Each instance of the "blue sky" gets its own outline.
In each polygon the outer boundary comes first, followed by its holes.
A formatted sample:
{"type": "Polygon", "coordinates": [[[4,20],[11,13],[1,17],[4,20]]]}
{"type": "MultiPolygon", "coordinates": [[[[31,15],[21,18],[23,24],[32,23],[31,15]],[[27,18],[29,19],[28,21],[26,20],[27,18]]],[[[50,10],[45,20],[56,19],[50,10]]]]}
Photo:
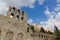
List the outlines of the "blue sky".
{"type": "Polygon", "coordinates": [[[39,23],[38,19],[41,21],[45,20],[44,21],[48,20],[48,18],[45,14],[44,12],[48,6],[49,10],[50,11],[52,11],[50,12],[54,11],[54,9],[57,3],[56,4],[56,0],[45,0],[43,4],[40,5],[38,1],[36,0],[36,2],[34,4],[34,8],[26,7],[22,7],[22,11],[23,9],[28,15],[28,19],[30,19],[30,18],[34,20],[34,23],[39,23]]]}
{"type": "Polygon", "coordinates": [[[19,9],[24,10],[27,14],[28,18],[27,19],[27,23],[32,24],[38,24],[43,27],[47,27],[51,30],[53,30],[54,26],[54,23],[60,30],[60,0],[13,0],[15,1],[11,0],[6,1],[8,0],[0,0],[0,14],[5,15],[6,15],[8,10],[9,6],[14,6],[19,9]]]}

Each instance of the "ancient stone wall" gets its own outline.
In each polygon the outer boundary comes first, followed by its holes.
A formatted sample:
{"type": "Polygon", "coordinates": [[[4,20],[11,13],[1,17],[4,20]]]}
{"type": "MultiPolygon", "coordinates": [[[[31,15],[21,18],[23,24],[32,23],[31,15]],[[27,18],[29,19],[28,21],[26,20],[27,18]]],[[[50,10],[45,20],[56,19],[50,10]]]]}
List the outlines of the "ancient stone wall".
{"type": "Polygon", "coordinates": [[[0,40],[52,40],[52,39],[54,36],[48,34],[42,33],[33,33],[31,29],[28,28],[27,21],[27,16],[25,12],[14,7],[10,7],[8,12],[7,15],[7,16],[0,15],[0,40]]]}
{"type": "Polygon", "coordinates": [[[20,23],[24,23],[27,24],[27,14],[25,12],[14,7],[11,7],[11,5],[7,14],[8,17],[13,19],[16,20],[20,21],[20,23]]]}

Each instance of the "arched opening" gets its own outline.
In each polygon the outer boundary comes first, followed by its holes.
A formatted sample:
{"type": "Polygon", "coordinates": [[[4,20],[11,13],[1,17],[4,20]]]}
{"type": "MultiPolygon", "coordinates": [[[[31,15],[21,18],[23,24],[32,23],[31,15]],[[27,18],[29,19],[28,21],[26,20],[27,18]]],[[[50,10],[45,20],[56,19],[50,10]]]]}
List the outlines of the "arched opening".
{"type": "Polygon", "coordinates": [[[40,35],[39,36],[40,38],[40,35]]]}
{"type": "Polygon", "coordinates": [[[12,32],[7,32],[7,33],[4,40],[13,40],[13,37],[14,33],[12,32]]]}
{"type": "Polygon", "coordinates": [[[24,36],[23,33],[19,33],[17,37],[17,40],[24,40],[24,36]]]}
{"type": "Polygon", "coordinates": [[[11,12],[13,12],[14,14],[15,10],[15,8],[14,6],[11,10],[11,12]]]}
{"type": "Polygon", "coordinates": [[[19,8],[16,12],[16,14],[20,14],[20,11],[19,8]]]}
{"type": "Polygon", "coordinates": [[[20,14],[20,10],[18,8],[18,14],[20,14]]]}
{"type": "Polygon", "coordinates": [[[15,17],[14,16],[14,13],[11,13],[10,19],[11,18],[15,17]]]}
{"type": "Polygon", "coordinates": [[[20,12],[19,8],[18,11],[19,12],[20,12]]]}
{"type": "Polygon", "coordinates": [[[22,11],[22,16],[24,16],[24,11],[22,11]]]}
{"type": "Polygon", "coordinates": [[[21,17],[22,22],[23,21],[23,17],[21,17]]]}
{"type": "Polygon", "coordinates": [[[27,32],[29,32],[29,26],[27,29],[27,32]]]}
{"type": "Polygon", "coordinates": [[[41,35],[41,38],[43,38],[43,35],[41,35]]]}
{"type": "Polygon", "coordinates": [[[16,20],[19,20],[19,15],[17,15],[16,18],[16,20]]]}

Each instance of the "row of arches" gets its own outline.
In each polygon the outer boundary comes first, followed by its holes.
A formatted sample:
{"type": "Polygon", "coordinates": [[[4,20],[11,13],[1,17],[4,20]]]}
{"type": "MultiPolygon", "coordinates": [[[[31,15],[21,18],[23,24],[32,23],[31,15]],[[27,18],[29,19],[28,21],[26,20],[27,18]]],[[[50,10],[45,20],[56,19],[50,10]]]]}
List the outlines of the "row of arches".
{"type": "MultiPolygon", "coordinates": [[[[19,20],[20,19],[19,15],[16,15],[16,20],[19,20]]],[[[11,14],[10,18],[14,18],[14,13],[11,13],[11,14]]],[[[21,19],[23,22],[24,17],[22,15],[21,19]]]]}
{"type": "Polygon", "coordinates": [[[5,36],[4,40],[13,40],[13,37],[14,33],[12,32],[7,32],[6,36],[5,36]]]}
{"type": "Polygon", "coordinates": [[[53,38],[53,36],[52,35],[48,35],[47,33],[47,35],[43,34],[39,34],[39,38],[41,38],[45,40],[52,40],[53,38]]]}
{"type": "Polygon", "coordinates": [[[21,16],[21,12],[23,17],[24,15],[24,11],[22,11],[18,9],[15,8],[15,7],[11,7],[10,6],[9,11],[13,13],[20,14],[21,16]]]}
{"type": "Polygon", "coordinates": [[[16,18],[16,20],[22,20],[23,21],[25,17],[26,13],[25,15],[25,12],[14,7],[10,7],[7,15],[9,16],[7,17],[13,18],[11,19],[16,18]]]}
{"type": "Polygon", "coordinates": [[[33,40],[54,40],[54,37],[56,36],[48,34],[38,33],[40,34],[35,33],[30,35],[33,37],[33,40]]]}
{"type": "MultiPolygon", "coordinates": [[[[14,33],[10,31],[8,32],[7,32],[4,38],[4,40],[13,40],[14,36],[14,33]]],[[[17,40],[23,40],[24,38],[24,37],[23,33],[19,33],[17,36],[17,40]]],[[[1,30],[0,32],[0,40],[1,38],[1,30]]]]}

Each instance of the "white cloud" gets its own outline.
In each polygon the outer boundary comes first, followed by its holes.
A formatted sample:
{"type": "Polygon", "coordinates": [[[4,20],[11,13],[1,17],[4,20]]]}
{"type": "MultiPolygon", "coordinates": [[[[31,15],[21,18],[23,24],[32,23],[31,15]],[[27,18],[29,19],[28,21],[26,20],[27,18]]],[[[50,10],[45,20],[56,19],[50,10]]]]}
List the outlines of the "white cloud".
{"type": "Polygon", "coordinates": [[[49,20],[40,22],[41,25],[45,27],[49,27],[47,28],[51,29],[52,32],[54,29],[54,23],[60,30],[60,13],[57,13],[57,15],[51,13],[56,13],[54,12],[50,12],[48,8],[45,10],[45,14],[50,17],[47,19],[49,20]],[[55,15],[55,19],[54,17],[55,15]]]}
{"type": "Polygon", "coordinates": [[[6,15],[6,14],[8,10],[9,5],[10,6],[14,6],[18,8],[19,6],[19,8],[23,7],[27,7],[34,8],[34,4],[36,0],[0,0],[0,14],[6,15]]]}
{"type": "Polygon", "coordinates": [[[32,4],[33,6],[36,0],[13,0],[15,1],[11,0],[1,0],[5,2],[10,6],[10,5],[18,7],[25,7],[23,6],[28,7],[30,7],[30,4],[32,7],[32,4]]]}
{"type": "Polygon", "coordinates": [[[60,5],[58,3],[54,9],[56,12],[60,12],[60,5]]]}
{"type": "Polygon", "coordinates": [[[60,12],[60,0],[57,0],[56,2],[57,4],[55,8],[54,9],[56,12],[60,12]]]}
{"type": "Polygon", "coordinates": [[[60,0],[55,1],[57,2],[57,4],[55,8],[54,9],[55,12],[50,12],[48,6],[46,9],[44,13],[46,14],[47,17],[48,15],[48,19],[49,20],[45,21],[40,22],[41,25],[45,27],[47,27],[53,31],[54,29],[54,23],[60,30],[60,0]]]}
{"type": "Polygon", "coordinates": [[[42,5],[43,4],[45,0],[38,0],[39,4],[42,5]]]}
{"type": "Polygon", "coordinates": [[[55,19],[56,22],[55,22],[59,28],[60,30],[60,14],[59,12],[55,19]]]}
{"type": "Polygon", "coordinates": [[[0,14],[6,15],[8,8],[7,4],[4,2],[0,1],[0,14]]]}
{"type": "Polygon", "coordinates": [[[58,3],[60,2],[60,0],[55,1],[58,3]]]}
{"type": "Polygon", "coordinates": [[[44,12],[49,18],[51,15],[51,13],[49,11],[48,6],[44,12]]]}
{"type": "Polygon", "coordinates": [[[30,19],[26,22],[31,25],[33,24],[33,19],[30,19]]]}

